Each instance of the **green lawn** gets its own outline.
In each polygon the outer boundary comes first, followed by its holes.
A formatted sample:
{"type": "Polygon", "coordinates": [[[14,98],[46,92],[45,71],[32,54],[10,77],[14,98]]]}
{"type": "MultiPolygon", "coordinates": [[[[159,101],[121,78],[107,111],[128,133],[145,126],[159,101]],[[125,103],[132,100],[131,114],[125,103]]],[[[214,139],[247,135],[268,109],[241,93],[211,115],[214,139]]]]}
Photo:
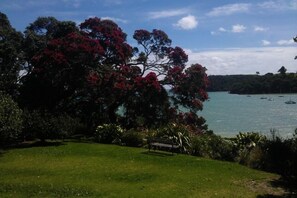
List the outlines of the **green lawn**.
{"type": "Polygon", "coordinates": [[[165,153],[149,153],[144,149],[124,147],[112,145],[93,144],[89,143],[76,143],[68,142],[63,145],[57,146],[23,148],[10,150],[4,153],[0,154],[0,197],[122,197],[225,197],[257,197],[258,195],[273,194],[280,194],[281,190],[270,187],[269,182],[279,177],[276,175],[255,170],[233,163],[212,160],[190,156],[165,153]]]}

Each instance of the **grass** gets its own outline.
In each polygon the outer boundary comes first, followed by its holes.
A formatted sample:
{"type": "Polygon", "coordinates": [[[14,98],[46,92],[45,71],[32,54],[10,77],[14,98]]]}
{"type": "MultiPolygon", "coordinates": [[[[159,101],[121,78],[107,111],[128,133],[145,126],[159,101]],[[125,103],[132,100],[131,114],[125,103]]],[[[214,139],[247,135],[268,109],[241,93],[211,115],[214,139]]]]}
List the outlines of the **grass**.
{"type": "Polygon", "coordinates": [[[35,147],[23,148],[10,150],[4,153],[0,154],[0,197],[172,197],[261,197],[268,194],[279,195],[283,190],[270,188],[269,182],[279,178],[276,175],[255,170],[233,163],[212,160],[190,156],[182,155],[172,155],[169,153],[149,153],[144,149],[97,144],[68,142],[59,146],[35,147]]]}

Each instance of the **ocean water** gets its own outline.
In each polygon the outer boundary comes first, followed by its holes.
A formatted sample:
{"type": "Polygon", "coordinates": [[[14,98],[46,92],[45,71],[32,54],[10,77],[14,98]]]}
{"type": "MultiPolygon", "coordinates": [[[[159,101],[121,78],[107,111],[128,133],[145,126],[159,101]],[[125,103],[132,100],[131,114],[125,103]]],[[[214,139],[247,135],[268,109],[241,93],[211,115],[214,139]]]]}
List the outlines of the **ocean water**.
{"type": "Polygon", "coordinates": [[[284,103],[290,99],[297,102],[297,94],[276,94],[254,95],[243,95],[229,94],[226,92],[210,92],[209,95],[210,99],[204,103],[204,107],[202,111],[197,113],[205,118],[209,129],[213,130],[215,134],[225,137],[230,137],[234,136],[240,132],[259,132],[266,135],[270,135],[270,130],[275,129],[277,134],[284,138],[291,137],[297,127],[297,104],[286,104],[284,103]]]}

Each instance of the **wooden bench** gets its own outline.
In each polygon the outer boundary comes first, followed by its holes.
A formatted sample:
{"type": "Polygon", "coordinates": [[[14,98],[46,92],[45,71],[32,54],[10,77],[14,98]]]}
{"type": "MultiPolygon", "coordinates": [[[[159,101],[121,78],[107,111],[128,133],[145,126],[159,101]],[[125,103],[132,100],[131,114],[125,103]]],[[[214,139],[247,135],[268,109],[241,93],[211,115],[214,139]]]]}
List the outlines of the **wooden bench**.
{"type": "Polygon", "coordinates": [[[179,145],[175,143],[171,140],[167,138],[149,138],[147,139],[148,143],[148,147],[150,152],[152,148],[155,152],[155,150],[161,150],[170,151],[173,155],[173,152],[179,150],[180,148],[180,146],[179,145]]]}

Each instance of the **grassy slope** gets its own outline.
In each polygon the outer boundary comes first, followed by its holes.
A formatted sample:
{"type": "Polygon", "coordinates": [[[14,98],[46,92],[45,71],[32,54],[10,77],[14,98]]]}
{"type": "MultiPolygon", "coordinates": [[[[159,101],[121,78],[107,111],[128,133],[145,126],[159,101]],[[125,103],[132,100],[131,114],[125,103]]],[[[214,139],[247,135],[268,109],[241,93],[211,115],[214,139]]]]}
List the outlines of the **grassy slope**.
{"type": "Polygon", "coordinates": [[[211,160],[189,156],[152,153],[147,153],[147,150],[109,145],[77,143],[67,143],[66,145],[46,147],[38,147],[18,149],[11,150],[4,154],[0,155],[0,197],[75,197],[79,196],[92,197],[255,197],[262,194],[271,193],[271,189],[267,187],[266,182],[277,178],[277,175],[271,174],[250,169],[235,163],[231,163],[211,160]]]}

